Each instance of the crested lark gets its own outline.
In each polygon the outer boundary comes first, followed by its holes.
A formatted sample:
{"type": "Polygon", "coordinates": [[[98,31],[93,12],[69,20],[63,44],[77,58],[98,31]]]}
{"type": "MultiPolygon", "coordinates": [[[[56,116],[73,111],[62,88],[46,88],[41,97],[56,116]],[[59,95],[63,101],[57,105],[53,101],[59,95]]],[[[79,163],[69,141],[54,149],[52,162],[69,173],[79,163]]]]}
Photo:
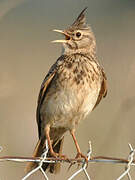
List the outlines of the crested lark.
{"type": "MultiPolygon", "coordinates": [[[[45,146],[45,140],[48,139],[49,150],[48,157],[65,157],[61,155],[62,145],[65,131],[70,131],[74,141],[77,151],[76,158],[82,157],[86,159],[86,157],[82,154],[74,134],[77,125],[81,121],[97,106],[102,98],[106,96],[107,91],[106,84],[106,77],[102,67],[98,64],[96,53],[96,43],[94,35],[90,27],[86,24],[85,13],[86,7],[80,14],[72,25],[64,30],[53,30],[60,33],[65,36],[65,40],[56,40],[52,42],[58,42],[63,44],[64,48],[64,52],[51,67],[42,84],[39,95],[37,109],[37,120],[39,136],[39,140],[36,146],[33,156],[36,157],[40,157],[44,150],[45,146]]],[[[45,171],[48,167],[51,173],[56,172],[59,163],[54,164],[50,164],[44,163],[43,168],[45,171]]],[[[27,172],[34,168],[37,164],[32,162],[27,165],[27,172]]]]}

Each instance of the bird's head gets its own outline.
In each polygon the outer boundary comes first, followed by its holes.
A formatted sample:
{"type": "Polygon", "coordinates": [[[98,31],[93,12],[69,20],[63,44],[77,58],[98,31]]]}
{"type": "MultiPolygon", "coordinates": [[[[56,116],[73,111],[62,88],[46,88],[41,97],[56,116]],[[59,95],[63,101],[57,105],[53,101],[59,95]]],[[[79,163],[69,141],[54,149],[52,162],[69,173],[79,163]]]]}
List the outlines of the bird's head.
{"type": "Polygon", "coordinates": [[[58,42],[63,44],[64,48],[64,54],[80,53],[84,53],[88,54],[95,53],[96,47],[96,43],[94,35],[89,25],[87,23],[86,25],[85,11],[88,8],[85,8],[79,15],[73,24],[64,30],[55,30],[53,31],[58,32],[64,35],[65,37],[65,39],[61,40],[55,40],[51,42],[58,42]]]}

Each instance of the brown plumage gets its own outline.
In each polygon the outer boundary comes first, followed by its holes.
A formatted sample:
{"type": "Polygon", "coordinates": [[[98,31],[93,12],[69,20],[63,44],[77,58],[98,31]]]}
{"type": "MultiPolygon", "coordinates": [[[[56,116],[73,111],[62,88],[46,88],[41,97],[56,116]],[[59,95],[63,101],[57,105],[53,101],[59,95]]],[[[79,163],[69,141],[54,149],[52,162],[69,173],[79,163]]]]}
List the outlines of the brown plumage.
{"type": "MultiPolygon", "coordinates": [[[[47,138],[49,147],[48,157],[61,157],[66,158],[62,154],[62,147],[64,138],[64,134],[66,131],[70,131],[74,141],[77,150],[77,154],[76,158],[82,157],[88,160],[81,152],[74,133],[77,125],[81,121],[98,105],[102,98],[106,96],[107,92],[106,81],[106,77],[103,68],[99,64],[97,60],[96,51],[96,44],[94,35],[90,27],[86,24],[85,13],[86,7],[80,14],[74,23],[69,27],[63,31],[59,30],[54,30],[61,33],[65,36],[65,40],[59,40],[53,41],[62,43],[64,47],[64,52],[58,59],[50,69],[41,86],[38,100],[37,111],[37,120],[39,136],[39,140],[33,154],[34,157],[40,157],[45,149],[45,141],[47,138]]],[[[58,163],[54,164],[50,164],[44,163],[43,168],[45,170],[48,168],[51,173],[57,172],[60,166],[58,163]]],[[[27,165],[27,171],[29,171],[37,166],[37,164],[32,162],[27,165]]]]}

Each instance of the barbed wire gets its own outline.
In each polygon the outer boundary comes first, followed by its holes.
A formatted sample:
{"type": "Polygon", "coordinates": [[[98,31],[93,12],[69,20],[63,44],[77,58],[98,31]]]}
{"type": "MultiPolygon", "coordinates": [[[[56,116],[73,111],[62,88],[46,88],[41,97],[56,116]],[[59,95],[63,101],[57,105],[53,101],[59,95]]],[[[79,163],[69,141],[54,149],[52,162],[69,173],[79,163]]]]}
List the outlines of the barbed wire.
{"type": "MultiPolygon", "coordinates": [[[[49,179],[42,167],[43,163],[49,163],[66,162],[71,164],[80,163],[78,164],[82,163],[81,168],[75,172],[72,176],[68,178],[68,180],[72,180],[73,179],[79,174],[83,172],[87,180],[91,180],[90,176],[87,171],[87,162],[83,159],[75,159],[71,158],[66,160],[59,158],[49,158],[48,159],[47,154],[49,150],[48,146],[48,142],[46,140],[46,148],[44,151],[44,152],[41,157],[28,157],[6,156],[0,157],[0,162],[6,161],[23,162],[35,162],[39,165],[37,167],[24,176],[21,180],[26,180],[33,174],[37,171],[40,170],[42,173],[45,179],[45,180],[49,180],[49,179]]],[[[97,162],[104,163],[114,163],[125,164],[125,171],[115,180],[119,180],[123,179],[123,177],[127,176],[128,180],[132,180],[132,178],[130,174],[131,166],[135,166],[135,161],[134,157],[135,151],[131,145],[132,144],[128,144],[129,146],[130,151],[127,159],[111,157],[101,156],[92,156],[92,149],[91,142],[89,142],[89,148],[87,153],[88,163],[93,163],[91,162],[99,163],[97,162]]],[[[0,145],[0,153],[3,149],[0,145]]]]}

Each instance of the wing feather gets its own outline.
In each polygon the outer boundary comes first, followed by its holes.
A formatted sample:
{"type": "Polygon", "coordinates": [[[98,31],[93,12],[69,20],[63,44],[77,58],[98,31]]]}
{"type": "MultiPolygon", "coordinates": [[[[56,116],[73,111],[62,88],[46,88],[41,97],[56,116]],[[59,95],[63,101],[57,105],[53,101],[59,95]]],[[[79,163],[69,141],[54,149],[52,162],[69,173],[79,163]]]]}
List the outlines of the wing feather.
{"type": "Polygon", "coordinates": [[[48,73],[44,79],[41,85],[41,86],[38,98],[37,107],[36,116],[38,127],[39,137],[40,139],[41,133],[41,123],[42,125],[40,114],[40,110],[43,102],[49,89],[49,86],[56,74],[58,69],[62,64],[66,57],[66,55],[61,55],[63,56],[60,56],[54,64],[53,64],[48,73]]]}
{"type": "Polygon", "coordinates": [[[41,86],[40,93],[39,92],[38,102],[36,114],[38,127],[39,139],[41,135],[41,122],[40,111],[42,103],[46,95],[48,88],[54,77],[56,72],[55,71],[53,72],[48,74],[45,78],[41,86]]]}
{"type": "Polygon", "coordinates": [[[97,97],[97,101],[93,109],[94,111],[95,108],[100,102],[102,98],[106,97],[107,93],[107,79],[104,71],[102,68],[102,74],[103,78],[102,82],[101,87],[98,98],[97,97]]]}

